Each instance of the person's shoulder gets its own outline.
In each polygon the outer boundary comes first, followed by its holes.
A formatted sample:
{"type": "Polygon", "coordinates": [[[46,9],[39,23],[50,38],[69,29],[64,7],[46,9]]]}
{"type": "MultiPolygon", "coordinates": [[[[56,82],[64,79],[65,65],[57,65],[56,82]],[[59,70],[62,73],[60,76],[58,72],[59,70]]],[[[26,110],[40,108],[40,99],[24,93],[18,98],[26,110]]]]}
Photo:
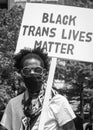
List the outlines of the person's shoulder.
{"type": "Polygon", "coordinates": [[[58,94],[56,94],[53,98],[53,100],[59,100],[64,101],[68,99],[63,95],[59,94],[58,94]]]}
{"type": "Polygon", "coordinates": [[[10,99],[9,103],[11,104],[15,104],[15,105],[19,103],[21,101],[22,101],[24,93],[23,93],[19,95],[11,99],[10,99]]]}
{"type": "Polygon", "coordinates": [[[63,113],[60,112],[62,112],[66,113],[66,111],[70,109],[71,110],[69,106],[68,100],[67,100],[65,96],[58,94],[56,94],[51,100],[49,106],[49,107],[55,114],[55,116],[57,116],[63,113]]]}
{"type": "Polygon", "coordinates": [[[60,94],[57,94],[52,98],[51,103],[55,103],[59,104],[62,103],[60,104],[67,102],[67,98],[64,96],[60,94]]]}

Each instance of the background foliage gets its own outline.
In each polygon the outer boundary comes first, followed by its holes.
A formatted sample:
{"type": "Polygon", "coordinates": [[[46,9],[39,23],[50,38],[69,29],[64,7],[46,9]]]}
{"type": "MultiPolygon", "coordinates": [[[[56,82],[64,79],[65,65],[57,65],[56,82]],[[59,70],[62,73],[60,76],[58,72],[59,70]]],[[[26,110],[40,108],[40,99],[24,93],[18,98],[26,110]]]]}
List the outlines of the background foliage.
{"type": "MultiPolygon", "coordinates": [[[[18,38],[20,27],[24,10],[21,6],[14,6],[12,9],[8,10],[4,9],[0,9],[0,118],[9,100],[13,97],[19,94],[24,91],[24,89],[22,81],[20,77],[17,73],[14,67],[13,68],[14,63],[13,56],[16,46],[18,38]]],[[[78,104],[76,107],[75,111],[81,115],[84,119],[84,111],[87,111],[85,112],[89,111],[89,103],[91,102],[93,95],[93,89],[92,91],[93,85],[93,64],[91,63],[87,63],[72,61],[65,61],[65,65],[63,65],[63,61],[64,62],[62,59],[58,59],[58,62],[55,75],[55,79],[58,80],[62,81],[63,79],[65,82],[65,88],[58,91],[62,94],[64,94],[65,93],[70,100],[71,104],[74,105],[75,103],[78,104]]],[[[93,8],[93,0],[73,0],[73,6],[75,6],[87,8],[93,8]]]]}
{"type": "Polygon", "coordinates": [[[1,116],[6,106],[8,101],[13,97],[16,96],[16,89],[17,91],[19,86],[17,75],[13,66],[14,62],[13,60],[13,56],[16,46],[19,33],[21,23],[22,19],[22,17],[24,9],[20,6],[14,6],[11,10],[1,9],[0,10],[0,104],[1,116]]]}

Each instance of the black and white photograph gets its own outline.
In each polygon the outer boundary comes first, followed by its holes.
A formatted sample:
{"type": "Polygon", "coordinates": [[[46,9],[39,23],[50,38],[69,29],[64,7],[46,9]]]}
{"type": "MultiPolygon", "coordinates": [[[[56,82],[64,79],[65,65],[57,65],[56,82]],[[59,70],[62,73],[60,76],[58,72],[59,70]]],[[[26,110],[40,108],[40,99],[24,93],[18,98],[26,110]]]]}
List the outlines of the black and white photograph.
{"type": "Polygon", "coordinates": [[[93,130],[93,17],[93,0],[0,0],[0,130],[93,130]]]}

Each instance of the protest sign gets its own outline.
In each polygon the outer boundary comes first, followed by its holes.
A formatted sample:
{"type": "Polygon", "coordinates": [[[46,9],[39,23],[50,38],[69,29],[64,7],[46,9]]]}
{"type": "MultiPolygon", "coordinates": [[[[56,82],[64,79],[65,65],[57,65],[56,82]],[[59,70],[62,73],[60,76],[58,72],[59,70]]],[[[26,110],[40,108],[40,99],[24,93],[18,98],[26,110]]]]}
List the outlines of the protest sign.
{"type": "Polygon", "coordinates": [[[24,48],[24,46],[29,47],[37,47],[39,46],[49,53],[49,56],[61,58],[76,60],[82,61],[93,62],[93,33],[92,29],[93,27],[92,19],[93,11],[92,9],[88,9],[76,7],[67,6],[57,5],[43,4],[27,3],[26,6],[24,14],[21,28],[18,41],[17,46],[16,52],[20,51],[18,50],[24,48]]]}

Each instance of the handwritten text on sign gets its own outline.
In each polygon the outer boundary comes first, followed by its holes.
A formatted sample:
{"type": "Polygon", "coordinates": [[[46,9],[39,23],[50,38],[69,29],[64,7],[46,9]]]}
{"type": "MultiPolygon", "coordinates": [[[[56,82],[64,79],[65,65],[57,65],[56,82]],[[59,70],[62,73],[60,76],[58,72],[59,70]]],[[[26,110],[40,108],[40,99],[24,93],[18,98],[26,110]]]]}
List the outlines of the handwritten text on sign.
{"type": "Polygon", "coordinates": [[[18,42],[17,49],[20,49],[24,47],[24,45],[27,47],[38,47],[38,46],[42,47],[45,51],[49,52],[49,55],[53,57],[57,57],[62,58],[77,60],[93,62],[93,57],[92,59],[93,53],[93,32],[92,28],[93,28],[92,20],[91,16],[93,15],[93,10],[91,9],[87,9],[75,7],[61,6],[57,5],[41,4],[36,4],[28,3],[26,6],[26,7],[21,28],[20,34],[18,42]]]}

